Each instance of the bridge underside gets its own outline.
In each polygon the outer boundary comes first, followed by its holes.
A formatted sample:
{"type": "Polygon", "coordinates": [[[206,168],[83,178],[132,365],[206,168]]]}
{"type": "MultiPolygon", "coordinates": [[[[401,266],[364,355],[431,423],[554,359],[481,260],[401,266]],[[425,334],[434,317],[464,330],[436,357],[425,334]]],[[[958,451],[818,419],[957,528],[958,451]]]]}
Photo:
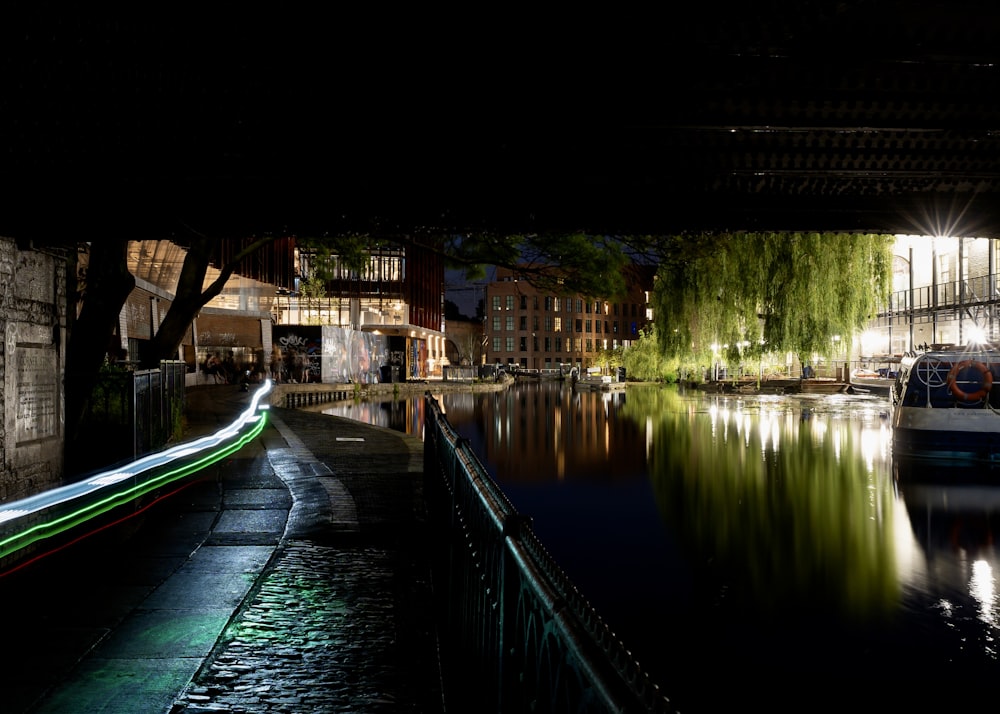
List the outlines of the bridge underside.
{"type": "Polygon", "coordinates": [[[0,234],[27,236],[118,229],[155,239],[182,226],[232,235],[269,232],[568,231],[639,233],[733,230],[817,230],[1000,236],[1000,7],[985,2],[909,3],[745,3],[746,8],[686,7],[684,18],[614,20],[571,34],[563,25],[502,21],[492,34],[410,28],[404,18],[370,32],[299,17],[269,16],[262,20],[164,17],[152,28],[142,20],[27,17],[2,68],[16,80],[0,97],[0,187],[4,195],[0,234]]]}

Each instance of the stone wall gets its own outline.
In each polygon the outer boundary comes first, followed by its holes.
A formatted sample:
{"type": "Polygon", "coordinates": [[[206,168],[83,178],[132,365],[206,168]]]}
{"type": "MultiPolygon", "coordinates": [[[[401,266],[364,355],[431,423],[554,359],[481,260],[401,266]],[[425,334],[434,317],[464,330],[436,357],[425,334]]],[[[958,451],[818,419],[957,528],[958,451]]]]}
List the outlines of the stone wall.
{"type": "Polygon", "coordinates": [[[4,416],[0,438],[0,503],[17,500],[58,485],[62,478],[64,443],[64,383],[67,329],[67,287],[68,261],[59,251],[21,250],[13,239],[0,238],[0,328],[4,337],[0,350],[0,377],[3,381],[0,407],[4,416]]]}

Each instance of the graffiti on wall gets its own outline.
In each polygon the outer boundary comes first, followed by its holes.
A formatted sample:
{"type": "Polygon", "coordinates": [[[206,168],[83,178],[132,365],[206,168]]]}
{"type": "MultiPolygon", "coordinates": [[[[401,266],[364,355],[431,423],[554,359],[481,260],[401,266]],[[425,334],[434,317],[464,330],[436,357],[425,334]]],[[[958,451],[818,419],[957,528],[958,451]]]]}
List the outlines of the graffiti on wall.
{"type": "Polygon", "coordinates": [[[316,326],[274,326],[272,336],[273,344],[279,347],[282,353],[284,361],[284,371],[290,379],[300,382],[323,382],[321,361],[322,351],[322,338],[320,329],[316,326]],[[299,371],[294,358],[298,355],[304,356],[304,363],[299,371]]]}

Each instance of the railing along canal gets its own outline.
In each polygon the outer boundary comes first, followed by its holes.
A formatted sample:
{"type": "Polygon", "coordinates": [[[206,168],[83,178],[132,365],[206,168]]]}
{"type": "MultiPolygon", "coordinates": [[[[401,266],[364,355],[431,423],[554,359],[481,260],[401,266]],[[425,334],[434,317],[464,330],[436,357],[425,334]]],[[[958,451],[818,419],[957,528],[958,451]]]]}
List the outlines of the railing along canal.
{"type": "Polygon", "coordinates": [[[446,543],[437,566],[439,582],[445,588],[443,624],[446,640],[454,650],[451,665],[461,670],[454,674],[497,712],[673,712],[668,700],[548,554],[534,534],[529,519],[517,513],[465,440],[457,434],[430,393],[425,395],[424,466],[430,522],[440,530],[436,535],[446,543]]]}
{"type": "Polygon", "coordinates": [[[186,365],[183,361],[162,360],[157,368],[140,370],[123,367],[101,372],[79,429],[80,433],[75,444],[70,445],[72,457],[67,460],[67,468],[71,465],[74,472],[81,474],[114,463],[137,459],[163,447],[174,437],[178,435],[185,406],[185,379],[186,365]],[[92,448],[100,443],[100,449],[92,448]]]}

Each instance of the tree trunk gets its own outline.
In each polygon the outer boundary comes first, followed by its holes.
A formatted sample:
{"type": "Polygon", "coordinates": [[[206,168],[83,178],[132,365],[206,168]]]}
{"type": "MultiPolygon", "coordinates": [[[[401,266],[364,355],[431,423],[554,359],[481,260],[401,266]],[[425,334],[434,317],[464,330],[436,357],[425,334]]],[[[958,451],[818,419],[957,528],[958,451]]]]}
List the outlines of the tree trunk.
{"type": "Polygon", "coordinates": [[[259,238],[248,242],[227,264],[220,266],[220,273],[208,288],[203,285],[212,258],[221,245],[221,239],[198,235],[190,240],[172,304],[156,332],[147,359],[149,368],[156,367],[160,360],[177,359],[179,347],[202,307],[219,295],[243,258],[252,254],[274,240],[274,237],[259,238]]]}
{"type": "MultiPolygon", "coordinates": [[[[184,259],[175,294],[170,307],[157,329],[148,352],[144,359],[143,368],[155,368],[161,360],[172,360],[178,358],[178,350],[200,309],[210,300],[221,292],[224,282],[217,281],[203,293],[205,277],[213,254],[220,244],[220,240],[206,237],[197,237],[190,240],[190,245],[184,259]]],[[[227,278],[231,271],[226,272],[227,278]]]]}
{"type": "Polygon", "coordinates": [[[90,243],[90,254],[84,284],[84,297],[80,313],[73,324],[67,348],[67,362],[65,386],[66,428],[66,453],[68,466],[71,462],[79,426],[98,377],[122,309],[135,284],[134,276],[127,270],[127,239],[102,239],[90,243]]]}

